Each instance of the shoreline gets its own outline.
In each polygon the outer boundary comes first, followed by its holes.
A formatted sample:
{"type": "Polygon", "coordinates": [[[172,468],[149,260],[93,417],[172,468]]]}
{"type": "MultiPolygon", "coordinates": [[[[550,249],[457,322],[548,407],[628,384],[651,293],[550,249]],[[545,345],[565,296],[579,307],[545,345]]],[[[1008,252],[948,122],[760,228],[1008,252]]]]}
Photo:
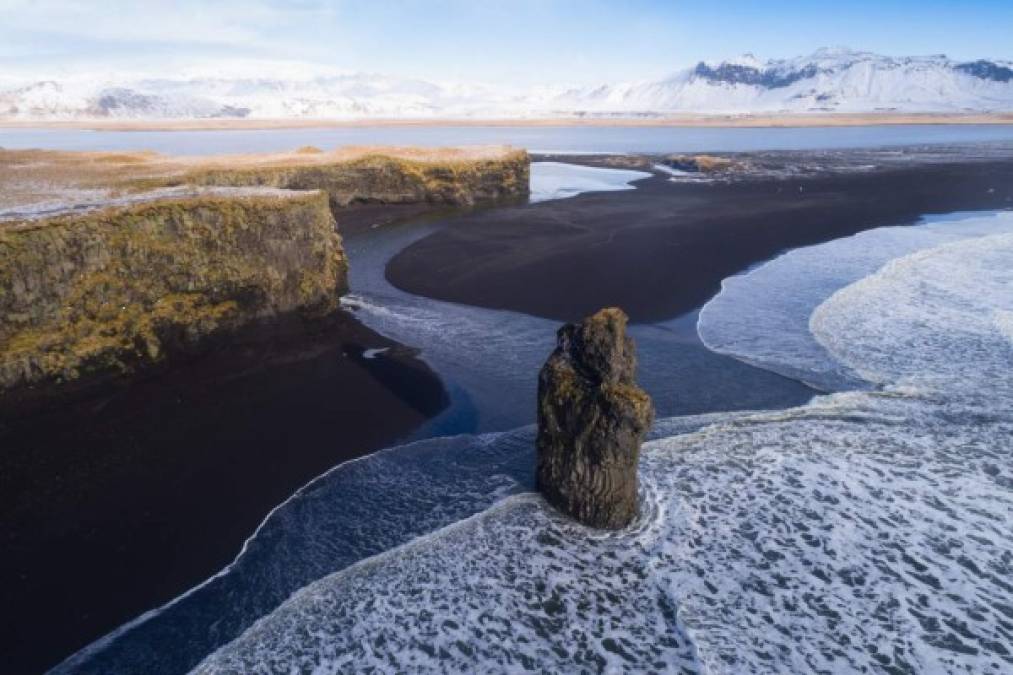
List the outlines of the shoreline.
{"type": "Polygon", "coordinates": [[[302,486],[337,465],[370,454],[404,438],[443,409],[449,400],[438,376],[409,349],[371,330],[343,310],[311,337],[271,336],[234,342],[129,385],[20,418],[0,419],[0,469],[5,555],[0,567],[4,577],[19,582],[7,590],[4,624],[6,665],[13,672],[34,672],[54,666],[74,652],[147,611],[171,601],[226,567],[269,512],[302,486]]]}
{"type": "Polygon", "coordinates": [[[527,153],[497,146],[470,149],[360,146],[327,152],[309,146],[285,152],[182,158],[130,152],[2,151],[0,217],[2,307],[10,316],[0,330],[0,529],[5,547],[0,572],[8,580],[1,652],[11,673],[46,669],[152,608],[162,606],[225,568],[272,509],[332,467],[401,442],[451,404],[443,381],[409,344],[387,338],[339,307],[348,289],[348,258],[335,222],[388,220],[434,205],[465,205],[527,191],[527,153]]]}
{"type": "MultiPolygon", "coordinates": [[[[49,502],[50,494],[29,495],[27,506],[52,509],[23,524],[25,540],[11,536],[1,572],[20,582],[9,602],[8,648],[13,669],[37,670],[43,655],[50,666],[136,616],[179,596],[227,566],[267,513],[305,484],[339,464],[387,447],[440,410],[436,400],[447,396],[436,375],[407,348],[377,334],[344,312],[331,346],[280,347],[238,374],[211,355],[140,383],[130,396],[113,397],[36,419],[15,434],[50,434],[52,460],[26,469],[37,479],[26,481],[18,457],[0,457],[0,478],[25,493],[56,476],[54,490],[66,487],[61,473],[75,474],[75,463],[90,462],[89,449],[120,442],[122,456],[148,474],[123,477],[115,456],[93,468],[125,488],[97,495],[101,517],[49,502]],[[191,576],[166,593],[166,559],[178,552],[217,561],[209,572],[170,571],[191,576]],[[342,403],[350,401],[349,422],[369,433],[382,429],[389,436],[364,438],[359,452],[338,445],[332,432],[353,434],[333,417],[342,403]],[[137,514],[124,507],[146,499],[190,525],[172,532],[158,512],[137,514]],[[197,466],[182,467],[176,479],[145,460],[182,464],[184,459],[163,450],[217,464],[210,473],[197,466]],[[39,640],[82,633],[82,624],[92,636],[65,650],[39,640]],[[278,475],[299,460],[316,462],[300,481],[278,475]],[[126,551],[146,546],[155,553],[146,572],[126,551]],[[66,557],[84,550],[100,553],[101,563],[82,556],[67,570],[66,557]],[[261,472],[272,492],[265,493],[243,472],[261,472]],[[323,456],[303,457],[307,439],[314,440],[323,456]],[[252,499],[258,499],[258,517],[236,518],[235,509],[253,513],[252,499]],[[189,415],[200,422],[188,430],[172,423],[189,415]],[[124,528],[123,519],[146,519],[140,529],[124,528]],[[56,551],[46,524],[69,531],[56,534],[56,551]],[[213,532],[215,518],[228,523],[227,532],[213,532]],[[236,497],[236,487],[252,493],[245,501],[236,497]],[[166,409],[176,398],[187,410],[166,409]],[[222,459],[222,442],[230,443],[231,453],[222,459]],[[113,420],[94,429],[96,416],[113,420]],[[92,572],[105,575],[100,583],[86,577],[92,572]],[[341,402],[326,382],[339,385],[341,402]],[[136,596],[146,594],[154,599],[136,604],[136,596]],[[188,433],[204,445],[186,443],[188,433]],[[224,437],[237,429],[245,438],[224,437]],[[124,600],[141,606],[124,610],[124,600]],[[397,423],[406,430],[393,436],[397,423]],[[120,529],[105,532],[111,522],[120,529]],[[378,356],[372,350],[390,348],[378,356]]],[[[610,287],[581,277],[582,265],[623,292],[657,303],[657,288],[674,288],[677,303],[692,302],[714,273],[751,256],[772,257],[804,235],[805,214],[832,212],[871,184],[840,185],[855,176],[882,180],[880,173],[804,179],[807,200],[817,184],[815,212],[786,201],[792,193],[770,191],[801,179],[755,180],[726,184],[673,184],[660,174],[637,182],[637,190],[588,194],[541,204],[485,209],[453,217],[449,225],[397,254],[450,234],[448,249],[491,279],[499,291],[519,292],[512,301],[523,304],[542,294],[551,302],[575,292],[574,306],[611,304],[601,291],[610,287]],[[682,258],[718,261],[707,269],[697,265],[680,270],[696,283],[681,284],[670,274],[672,244],[698,246],[709,239],[723,246],[682,252],[682,258]],[[549,284],[518,262],[517,250],[504,251],[507,263],[484,264],[497,258],[496,245],[511,241],[533,249],[549,284]],[[694,225],[692,238],[665,239],[674,225],[694,225]],[[768,238],[737,238],[758,224],[771,227],[768,238]],[[557,263],[573,256],[578,264],[559,273],[557,263]],[[471,233],[458,250],[458,233],[471,233]],[[659,256],[645,263],[643,253],[659,256]]],[[[983,175],[996,177],[996,184],[1013,185],[1013,162],[978,162],[972,175],[955,182],[952,165],[923,186],[926,166],[913,167],[906,183],[930,194],[940,181],[958,192],[957,201],[971,199],[958,187],[983,175]]],[[[360,231],[395,218],[420,216],[433,210],[432,205],[401,205],[396,209],[363,203],[338,214],[343,234],[360,231]]],[[[899,183],[888,181],[865,202],[845,208],[838,218],[883,211],[877,199],[899,183]]],[[[849,227],[837,220],[807,235],[834,238],[849,227]]],[[[553,156],[559,160],[605,166],[612,160],[582,156],[553,156]]],[[[103,492],[86,472],[84,489],[103,492]]],[[[490,287],[479,284],[472,289],[488,301],[490,287]]],[[[1009,188],[989,199],[1011,201],[1009,188]]],[[[0,443],[13,433],[0,422],[0,443]]],[[[425,262],[437,269],[446,261],[438,256],[425,262]]],[[[9,486],[0,491],[10,501],[9,486]]]]}
{"type": "Polygon", "coordinates": [[[387,127],[646,127],[737,128],[781,128],[922,125],[1013,125],[1013,112],[961,113],[828,113],[746,114],[688,114],[652,116],[509,118],[445,118],[309,119],[303,118],[225,119],[217,118],[195,119],[135,120],[95,119],[67,120],[44,120],[0,119],[0,129],[58,129],[108,131],[171,131],[260,130],[332,128],[387,127]]]}
{"type": "MultiPolygon", "coordinates": [[[[728,181],[675,183],[659,172],[633,183],[635,190],[581,194],[571,198],[511,207],[459,217],[393,256],[385,272],[388,282],[405,292],[451,302],[524,313],[560,321],[573,321],[606,306],[621,306],[635,323],[649,323],[677,316],[701,304],[718,291],[722,280],[791,248],[815,244],[881,226],[915,223],[922,215],[957,211],[1013,208],[1013,159],[1007,157],[960,161],[948,159],[931,163],[879,167],[869,171],[834,171],[816,175],[746,176],[728,181]]],[[[550,159],[594,166],[645,168],[606,157],[553,155],[550,159]]],[[[806,152],[787,156],[805,160],[806,152]]]]}

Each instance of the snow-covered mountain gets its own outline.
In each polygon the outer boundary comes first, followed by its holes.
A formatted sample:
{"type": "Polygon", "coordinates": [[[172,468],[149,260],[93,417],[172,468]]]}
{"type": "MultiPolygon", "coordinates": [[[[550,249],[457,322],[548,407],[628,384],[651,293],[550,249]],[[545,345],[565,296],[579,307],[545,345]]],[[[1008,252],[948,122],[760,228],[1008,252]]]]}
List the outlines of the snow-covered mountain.
{"type": "Polygon", "coordinates": [[[31,119],[82,119],[105,118],[146,119],[239,118],[447,118],[665,115],[675,113],[873,112],[878,111],[921,112],[1013,111],[1013,61],[956,61],[941,55],[918,57],[890,57],[838,48],[820,50],[808,57],[762,61],[751,55],[718,63],[703,63],[660,80],[574,88],[542,87],[526,90],[479,84],[446,84],[369,74],[326,74],[299,76],[212,76],[118,80],[106,78],[0,82],[0,118],[31,119]]]}
{"type": "Polygon", "coordinates": [[[663,80],[572,91],[565,98],[591,111],[637,112],[645,111],[728,113],[771,112],[862,112],[885,111],[922,112],[1013,111],[1013,63],[983,60],[968,62],[954,61],[943,55],[895,58],[837,48],[820,50],[810,56],[784,60],[761,61],[752,55],[714,64],[704,62],[663,80]]]}

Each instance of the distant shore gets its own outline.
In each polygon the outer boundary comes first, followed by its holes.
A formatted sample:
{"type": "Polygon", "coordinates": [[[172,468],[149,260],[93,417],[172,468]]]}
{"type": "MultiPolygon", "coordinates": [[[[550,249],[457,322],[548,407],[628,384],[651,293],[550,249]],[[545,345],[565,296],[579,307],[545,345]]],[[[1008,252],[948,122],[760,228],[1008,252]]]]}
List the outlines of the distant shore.
{"type": "Polygon", "coordinates": [[[84,129],[104,131],[168,131],[288,129],[311,128],[398,127],[428,126],[437,127],[471,127],[478,126],[507,127],[581,126],[598,127],[683,127],[744,128],[873,126],[878,125],[994,125],[1013,124],[1013,111],[1000,113],[808,113],[786,114],[688,114],[642,117],[569,117],[520,119],[500,118],[478,119],[474,118],[334,119],[287,118],[283,119],[176,119],[154,120],[88,119],[72,120],[40,120],[0,119],[0,128],[51,129],[84,129]]]}

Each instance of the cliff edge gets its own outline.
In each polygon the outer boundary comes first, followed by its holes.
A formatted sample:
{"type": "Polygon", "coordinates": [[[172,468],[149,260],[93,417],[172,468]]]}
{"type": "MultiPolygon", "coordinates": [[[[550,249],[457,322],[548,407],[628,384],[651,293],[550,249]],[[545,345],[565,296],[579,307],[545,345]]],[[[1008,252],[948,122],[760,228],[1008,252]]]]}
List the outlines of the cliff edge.
{"type": "Polygon", "coordinates": [[[347,261],[333,210],[354,202],[465,204],[527,192],[527,153],[504,149],[422,151],[392,148],[389,155],[372,148],[325,153],[309,149],[284,155],[199,158],[167,158],[150,153],[122,154],[0,150],[0,400],[33,396],[135,372],[177,354],[196,350],[210,338],[289,316],[312,320],[333,313],[347,287],[347,261]]]}

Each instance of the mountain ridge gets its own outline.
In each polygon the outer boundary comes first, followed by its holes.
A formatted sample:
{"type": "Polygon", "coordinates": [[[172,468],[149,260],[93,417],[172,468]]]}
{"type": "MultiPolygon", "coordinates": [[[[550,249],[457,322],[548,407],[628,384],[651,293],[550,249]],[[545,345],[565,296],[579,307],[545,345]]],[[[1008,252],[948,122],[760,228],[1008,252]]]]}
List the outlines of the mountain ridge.
{"type": "Polygon", "coordinates": [[[424,80],[366,73],[325,73],[293,77],[208,75],[151,78],[40,80],[0,83],[0,120],[244,119],[301,118],[311,119],[460,118],[628,117],[677,114],[881,113],[1013,112],[1013,62],[993,59],[955,60],[942,55],[894,57],[837,47],[821,49],[807,56],[762,60],[751,54],[715,62],[703,61],[659,79],[578,87],[548,86],[519,89],[476,83],[441,84],[424,80]]]}

